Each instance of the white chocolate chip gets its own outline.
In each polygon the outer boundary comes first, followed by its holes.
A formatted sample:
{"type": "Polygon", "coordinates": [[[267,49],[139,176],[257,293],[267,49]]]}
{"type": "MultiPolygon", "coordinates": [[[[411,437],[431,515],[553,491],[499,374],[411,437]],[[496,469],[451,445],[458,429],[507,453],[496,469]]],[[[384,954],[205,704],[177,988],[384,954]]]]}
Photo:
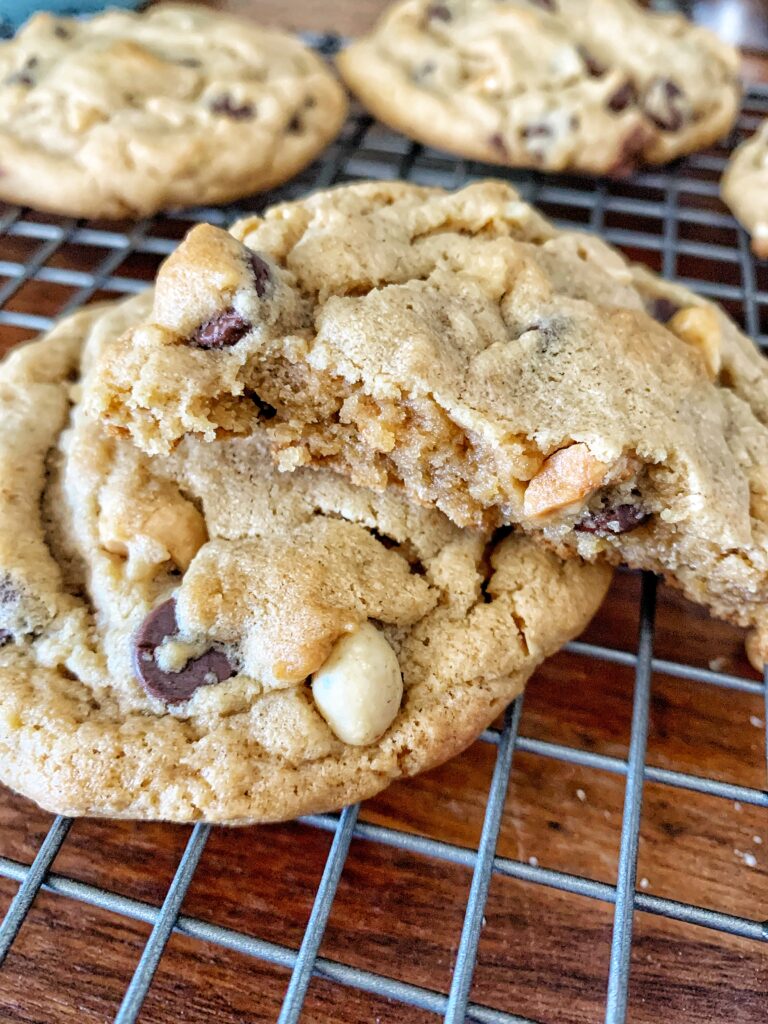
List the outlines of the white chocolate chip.
{"type": "Polygon", "coordinates": [[[402,676],[396,655],[386,638],[372,625],[366,622],[356,632],[347,635],[338,641],[325,663],[313,676],[312,691],[316,706],[336,736],[345,743],[362,747],[374,742],[386,731],[398,712],[403,692],[402,676]]]}

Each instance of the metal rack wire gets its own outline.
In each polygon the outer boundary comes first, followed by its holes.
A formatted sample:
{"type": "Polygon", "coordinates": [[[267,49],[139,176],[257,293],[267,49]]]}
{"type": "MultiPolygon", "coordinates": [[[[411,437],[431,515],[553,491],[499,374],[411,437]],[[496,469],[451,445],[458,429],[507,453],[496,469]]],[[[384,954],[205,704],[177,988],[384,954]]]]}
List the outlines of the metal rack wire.
{"type": "MultiPolygon", "coordinates": [[[[646,748],[652,680],[655,672],[765,698],[768,731],[768,684],[654,657],[655,577],[643,576],[638,644],[636,654],[577,641],[568,648],[579,657],[635,667],[635,682],[630,744],[627,759],[519,735],[523,697],[508,709],[502,730],[486,730],[481,739],[497,748],[480,842],[475,850],[358,820],[358,808],[302,819],[307,825],[333,833],[333,840],[302,943],[298,951],[180,913],[182,904],[212,828],[200,823],[194,829],[160,908],[50,871],[72,822],[57,817],[31,865],[0,857],[0,876],[20,883],[0,929],[0,965],[41,888],[152,925],[152,930],[114,1021],[125,1024],[136,1021],[170,935],[175,931],[292,970],[279,1018],[280,1024],[298,1021],[312,975],[428,1011],[452,1024],[466,1020],[498,1024],[538,1024],[527,1018],[469,1001],[484,908],[494,873],[614,905],[614,919],[605,1014],[606,1024],[620,1024],[626,1019],[633,919],[636,910],[759,942],[768,942],[768,923],[649,894],[636,888],[636,868],[644,781],[768,809],[768,791],[646,764],[646,748]],[[442,993],[319,956],[319,949],[352,838],[435,858],[473,872],[449,994],[442,993]],[[516,750],[625,777],[626,785],[616,885],[496,855],[508,780],[516,750]]],[[[592,229],[665,274],[720,300],[763,346],[768,345],[768,266],[754,263],[745,234],[717,203],[717,182],[730,146],[768,114],[768,88],[751,88],[746,98],[743,114],[730,145],[691,158],[674,167],[644,172],[625,182],[596,182],[496,170],[561,225],[592,229]]],[[[51,321],[17,306],[15,300],[24,285],[35,280],[74,289],[60,309],[67,313],[99,294],[128,294],[144,289],[147,281],[122,274],[118,268],[134,253],[163,256],[174,249],[180,221],[207,220],[223,224],[268,202],[360,177],[391,178],[455,187],[488,174],[487,168],[409,143],[354,111],[340,138],[314,166],[281,191],[240,206],[201,209],[140,221],[123,230],[66,219],[42,219],[19,208],[0,208],[0,239],[28,239],[37,246],[25,261],[0,260],[0,324],[36,331],[51,327],[51,321]],[[64,245],[106,250],[93,269],[79,270],[50,264],[64,245]]],[[[330,36],[312,40],[321,51],[331,52],[339,42],[330,36]]]]}

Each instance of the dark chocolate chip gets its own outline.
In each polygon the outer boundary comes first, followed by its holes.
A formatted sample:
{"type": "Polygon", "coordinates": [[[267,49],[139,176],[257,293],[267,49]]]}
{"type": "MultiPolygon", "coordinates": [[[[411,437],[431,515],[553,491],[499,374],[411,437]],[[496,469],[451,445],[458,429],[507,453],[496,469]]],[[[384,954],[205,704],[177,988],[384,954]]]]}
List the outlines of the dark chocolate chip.
{"type": "Polygon", "coordinates": [[[255,109],[252,104],[246,103],[239,105],[235,104],[231,96],[225,94],[215,99],[211,104],[210,108],[213,113],[228,117],[234,120],[248,120],[255,118],[255,109]]]}
{"type": "Polygon", "coordinates": [[[63,40],[69,39],[71,35],[70,31],[62,25],[55,25],[53,30],[56,37],[63,40]]]}
{"type": "Polygon", "coordinates": [[[287,132],[293,134],[300,133],[303,129],[303,122],[301,118],[298,114],[294,114],[290,121],[288,123],[286,127],[287,132]]]}
{"type": "Polygon", "coordinates": [[[612,508],[607,508],[588,513],[586,517],[574,527],[576,531],[596,534],[598,536],[607,536],[627,533],[641,526],[651,517],[640,505],[622,504],[612,508]]]}
{"type": "Polygon", "coordinates": [[[12,635],[10,631],[4,629],[0,629],[0,648],[12,640],[12,635]]]}
{"type": "Polygon", "coordinates": [[[501,133],[497,132],[488,137],[488,143],[496,150],[501,157],[508,159],[509,153],[506,143],[501,133]]]}
{"type": "Polygon", "coordinates": [[[636,103],[637,99],[637,93],[632,83],[628,81],[618,88],[609,98],[607,103],[608,107],[612,112],[619,113],[625,110],[636,103]]]}
{"type": "Polygon", "coordinates": [[[609,176],[616,178],[623,178],[633,173],[638,163],[638,159],[641,155],[649,139],[651,131],[647,126],[640,124],[635,126],[629,134],[624,138],[620,151],[614,164],[607,172],[609,176]]]}
{"type": "Polygon", "coordinates": [[[0,605],[5,605],[16,604],[19,600],[19,593],[17,588],[9,575],[0,576],[0,605]]]}
{"type": "Polygon", "coordinates": [[[178,630],[174,600],[170,599],[154,609],[143,622],[133,639],[133,666],[135,675],[149,694],[171,704],[188,700],[198,688],[224,681],[235,674],[235,670],[224,653],[213,649],[196,658],[191,659],[179,672],[164,672],[156,662],[156,650],[165,640],[177,634],[178,630]]]}
{"type": "Polygon", "coordinates": [[[431,4],[427,9],[426,13],[428,20],[439,20],[447,22],[452,20],[452,14],[449,8],[444,4],[431,4]]]}
{"type": "Polygon", "coordinates": [[[17,84],[29,87],[34,86],[34,81],[31,75],[23,70],[10,75],[4,80],[4,84],[9,85],[17,84]]]}
{"type": "Polygon", "coordinates": [[[604,75],[607,69],[587,50],[583,47],[579,47],[578,52],[589,74],[593,77],[600,77],[604,75]]]}
{"type": "Polygon", "coordinates": [[[685,113],[679,101],[683,98],[683,91],[672,79],[657,77],[651,81],[646,91],[644,109],[650,120],[659,128],[665,131],[679,131],[685,121],[685,113]]]}
{"type": "Polygon", "coordinates": [[[191,339],[191,344],[204,349],[220,349],[234,345],[242,339],[251,329],[252,325],[233,309],[229,308],[211,318],[199,327],[191,339]]]}
{"type": "Polygon", "coordinates": [[[256,293],[261,299],[266,295],[272,280],[270,266],[264,259],[254,252],[249,257],[253,275],[256,293]]]}
{"type": "Polygon", "coordinates": [[[545,123],[534,123],[523,128],[521,134],[524,139],[548,138],[554,134],[552,126],[545,123]]]}
{"type": "Polygon", "coordinates": [[[647,304],[648,314],[661,323],[665,324],[678,312],[681,307],[665,297],[657,297],[647,304]]]}
{"type": "Polygon", "coordinates": [[[419,82],[433,74],[436,69],[435,63],[431,61],[427,61],[418,67],[412,70],[411,75],[412,81],[419,82]]]}
{"type": "Polygon", "coordinates": [[[277,409],[265,401],[258,395],[254,392],[250,392],[249,396],[257,407],[259,412],[259,419],[267,421],[273,419],[277,413],[277,409]]]}

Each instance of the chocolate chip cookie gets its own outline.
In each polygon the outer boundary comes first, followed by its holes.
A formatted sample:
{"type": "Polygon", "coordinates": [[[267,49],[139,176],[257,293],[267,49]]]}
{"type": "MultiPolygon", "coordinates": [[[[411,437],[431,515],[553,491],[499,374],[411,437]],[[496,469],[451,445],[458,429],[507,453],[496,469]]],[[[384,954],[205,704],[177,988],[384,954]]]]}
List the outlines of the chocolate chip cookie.
{"type": "Polygon", "coordinates": [[[196,6],[159,3],[139,15],[113,9],[86,21],[36,14],[11,41],[0,43],[0,198],[60,214],[112,218],[152,214],[162,208],[231,200],[284,182],[311,161],[338,132],[347,110],[343,90],[319,58],[291,36],[196,6]]]}
{"type": "Polygon", "coordinates": [[[0,368],[0,779],[50,810],[73,814],[231,822],[275,820],[331,808],[374,794],[394,779],[424,770],[464,748],[519,691],[541,660],[584,627],[606,591],[609,569],[560,560],[520,536],[460,530],[438,511],[408,505],[401,491],[368,492],[325,470],[281,474],[272,467],[260,435],[210,444],[190,437],[169,456],[146,457],[127,439],[107,436],[81,405],[92,360],[152,307],[143,296],[121,305],[88,309],[61,323],[48,337],[12,354],[0,368]]]}
{"type": "Polygon", "coordinates": [[[723,175],[721,186],[722,199],[752,236],[752,248],[756,255],[768,260],[768,121],[765,121],[754,135],[734,151],[723,175]]]}
{"type": "Polygon", "coordinates": [[[616,175],[628,174],[638,163],[660,163],[706,146],[729,130],[739,109],[738,55],[735,50],[678,15],[648,13],[632,0],[404,0],[387,10],[371,35],[351,44],[337,59],[346,83],[376,117],[420,142],[467,157],[505,165],[616,175]]]}
{"type": "Polygon", "coordinates": [[[198,225],[160,271],[152,317],[112,347],[99,366],[90,397],[92,410],[116,433],[129,434],[148,452],[166,452],[187,433],[210,440],[265,429],[282,470],[303,466],[333,467],[370,489],[400,482],[414,501],[438,508],[459,525],[487,529],[514,522],[559,552],[655,570],[723,619],[760,630],[756,649],[763,649],[768,635],[768,363],[718,307],[626,261],[593,235],[558,231],[502,182],[484,182],[453,193],[401,183],[356,184],[280,206],[235,226],[232,234],[198,225]]]}

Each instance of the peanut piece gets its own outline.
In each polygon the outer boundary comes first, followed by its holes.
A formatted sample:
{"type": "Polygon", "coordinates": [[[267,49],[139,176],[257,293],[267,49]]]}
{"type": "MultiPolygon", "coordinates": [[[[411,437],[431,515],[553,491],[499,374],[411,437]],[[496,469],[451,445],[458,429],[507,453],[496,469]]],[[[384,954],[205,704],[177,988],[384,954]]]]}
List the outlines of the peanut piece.
{"type": "Polygon", "coordinates": [[[609,466],[594,457],[585,443],[577,443],[557,451],[547,458],[538,474],[530,481],[524,496],[523,511],[526,516],[534,518],[546,515],[572,504],[588,496],[601,486],[609,466]]]}
{"type": "Polygon", "coordinates": [[[676,336],[689,345],[698,350],[704,362],[708,374],[712,380],[717,379],[721,366],[720,346],[721,342],[721,329],[716,312],[708,307],[693,306],[679,310],[666,325],[676,336]]]}
{"type": "Polygon", "coordinates": [[[128,559],[128,574],[130,578],[139,579],[153,574],[158,565],[170,560],[184,573],[197,552],[207,540],[207,532],[202,516],[192,504],[178,494],[165,496],[147,506],[122,500],[125,496],[113,492],[103,494],[99,523],[100,542],[105,549],[128,559]]]}

